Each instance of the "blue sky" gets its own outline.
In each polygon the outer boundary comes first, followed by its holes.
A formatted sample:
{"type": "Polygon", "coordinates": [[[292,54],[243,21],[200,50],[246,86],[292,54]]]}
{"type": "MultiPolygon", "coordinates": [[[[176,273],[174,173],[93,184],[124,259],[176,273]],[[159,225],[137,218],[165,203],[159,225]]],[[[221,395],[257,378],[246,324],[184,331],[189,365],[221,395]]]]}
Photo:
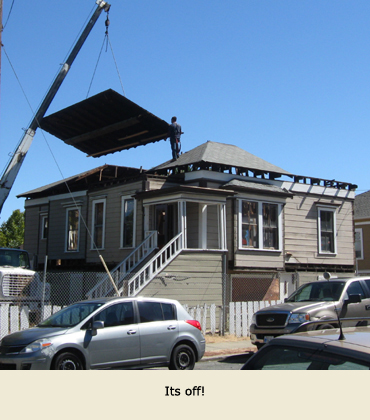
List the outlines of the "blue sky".
{"type": "MultiPolygon", "coordinates": [[[[182,150],[187,151],[208,140],[233,144],[292,173],[358,184],[357,194],[370,189],[369,159],[370,109],[370,2],[366,0],[182,0],[111,0],[109,36],[114,54],[104,48],[90,92],[90,96],[110,88],[122,93],[116,61],[126,97],[166,121],[176,114],[183,129],[182,150]]],[[[0,164],[3,169],[33,116],[27,101],[36,110],[80,31],[96,6],[94,0],[41,0],[33,1],[15,0],[9,17],[12,0],[4,0],[3,21],[5,25],[2,40],[16,74],[15,75],[3,50],[2,57],[0,102],[0,164]]],[[[24,209],[24,199],[17,199],[16,195],[106,163],[127,166],[150,168],[171,158],[169,142],[162,141],[154,144],[98,158],[88,158],[81,152],[39,129],[1,214],[0,222],[5,221],[16,208],[24,209]]],[[[104,38],[105,12],[99,19],[77,58],[46,115],[85,99],[104,38]]]]}

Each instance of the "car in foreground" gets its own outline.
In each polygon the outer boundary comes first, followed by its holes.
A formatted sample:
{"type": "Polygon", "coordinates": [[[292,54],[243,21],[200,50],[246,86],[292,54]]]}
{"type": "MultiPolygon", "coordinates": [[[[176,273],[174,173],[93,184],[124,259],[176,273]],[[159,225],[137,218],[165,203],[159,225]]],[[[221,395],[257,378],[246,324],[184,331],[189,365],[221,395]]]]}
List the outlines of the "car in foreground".
{"type": "MultiPolygon", "coordinates": [[[[256,312],[253,316],[250,329],[252,343],[259,348],[275,337],[282,335],[295,333],[302,324],[311,321],[322,321],[311,325],[312,328],[319,329],[338,328],[338,315],[342,320],[353,317],[366,317],[370,315],[370,278],[363,277],[343,278],[331,278],[327,280],[321,280],[304,284],[286,299],[284,303],[263,308],[256,312]]],[[[352,326],[356,324],[346,322],[345,326],[352,326]]]]}
{"type": "Polygon", "coordinates": [[[165,366],[173,370],[190,370],[194,368],[195,363],[201,359],[205,350],[205,339],[201,331],[200,323],[192,318],[178,301],[174,300],[154,298],[121,298],[117,297],[88,300],[67,306],[33,328],[17,332],[4,337],[0,343],[0,370],[64,370],[141,368],[165,366]]]}
{"type": "MultiPolygon", "coordinates": [[[[310,331],[289,335],[285,335],[275,338],[265,345],[258,351],[243,365],[242,370],[370,370],[370,327],[366,326],[360,326],[316,331],[310,331]]],[[[360,318],[352,320],[364,323],[370,321],[370,318],[360,318]]]]}

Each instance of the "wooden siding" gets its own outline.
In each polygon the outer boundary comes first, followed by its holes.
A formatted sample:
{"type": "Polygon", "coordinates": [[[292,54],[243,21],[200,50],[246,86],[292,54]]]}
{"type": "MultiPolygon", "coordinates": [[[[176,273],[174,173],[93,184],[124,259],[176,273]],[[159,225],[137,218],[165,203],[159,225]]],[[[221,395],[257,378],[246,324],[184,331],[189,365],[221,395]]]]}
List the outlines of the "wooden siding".
{"type": "Polygon", "coordinates": [[[321,205],[333,205],[336,210],[337,251],[337,255],[323,254],[319,254],[318,245],[318,201],[320,197],[316,196],[299,195],[295,195],[292,200],[287,200],[284,210],[285,216],[285,252],[293,254],[288,263],[312,264],[347,265],[354,265],[354,248],[353,217],[353,201],[335,200],[328,201],[321,198],[322,202],[321,205]]]}
{"type": "Polygon", "coordinates": [[[37,255],[40,261],[39,251],[40,229],[40,206],[35,206],[33,207],[27,207],[25,214],[25,225],[28,229],[25,229],[24,245],[23,248],[29,252],[32,259],[34,255],[37,255]]]}
{"type": "Polygon", "coordinates": [[[87,197],[79,197],[76,199],[77,205],[81,209],[80,216],[79,246],[77,251],[66,252],[66,225],[67,209],[76,207],[71,198],[65,198],[61,200],[50,200],[49,228],[48,259],[82,259],[85,257],[86,239],[86,229],[82,219],[82,216],[86,221],[87,205],[87,197]]]}
{"type": "MultiPolygon", "coordinates": [[[[133,249],[133,247],[127,248],[121,248],[121,232],[122,228],[121,221],[121,207],[122,197],[130,197],[142,188],[142,181],[137,182],[128,184],[127,186],[119,186],[99,191],[89,195],[89,211],[88,224],[91,234],[93,233],[92,220],[92,209],[93,201],[99,199],[106,199],[105,228],[105,234],[104,249],[100,249],[98,254],[98,251],[92,249],[91,242],[91,238],[89,238],[87,243],[86,260],[87,263],[100,263],[99,254],[100,253],[108,265],[115,265],[123,260],[133,249]]],[[[142,241],[143,230],[142,232],[143,213],[141,201],[136,201],[136,214],[135,247],[142,241]]]]}
{"type": "Polygon", "coordinates": [[[159,296],[163,298],[171,298],[179,300],[183,304],[187,304],[192,306],[215,303],[217,305],[222,305],[222,253],[200,252],[188,252],[184,251],[163,271],[163,277],[154,279],[139,295],[148,297],[159,296]]]}

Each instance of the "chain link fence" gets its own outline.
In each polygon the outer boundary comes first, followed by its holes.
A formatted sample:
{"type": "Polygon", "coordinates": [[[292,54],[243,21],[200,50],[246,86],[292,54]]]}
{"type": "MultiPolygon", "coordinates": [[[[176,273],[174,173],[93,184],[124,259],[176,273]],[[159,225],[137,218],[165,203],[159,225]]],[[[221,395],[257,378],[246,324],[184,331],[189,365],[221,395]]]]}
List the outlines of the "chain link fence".
{"type": "MultiPolygon", "coordinates": [[[[28,281],[23,280],[22,287],[16,286],[17,279],[10,279],[7,288],[3,278],[2,283],[2,296],[0,296],[0,338],[10,333],[31,327],[67,305],[93,297],[112,296],[116,295],[115,289],[106,273],[102,272],[37,272],[33,278],[28,281]]],[[[255,302],[277,302],[281,296],[284,286],[276,273],[264,273],[250,274],[226,275],[220,280],[221,284],[218,290],[219,300],[214,302],[206,299],[210,292],[208,288],[197,289],[198,298],[203,300],[197,304],[186,300],[189,293],[188,287],[192,284],[199,284],[198,279],[189,277],[178,279],[174,276],[165,279],[158,277],[157,283],[161,285],[156,291],[150,290],[150,296],[169,297],[179,300],[193,317],[201,322],[204,332],[222,335],[229,332],[239,331],[236,318],[238,312],[234,307],[234,302],[249,302],[244,307],[259,309],[255,302]]],[[[114,279],[119,287],[120,291],[127,292],[129,278],[119,282],[114,279]]],[[[248,327],[242,330],[247,331],[248,327]]]]}

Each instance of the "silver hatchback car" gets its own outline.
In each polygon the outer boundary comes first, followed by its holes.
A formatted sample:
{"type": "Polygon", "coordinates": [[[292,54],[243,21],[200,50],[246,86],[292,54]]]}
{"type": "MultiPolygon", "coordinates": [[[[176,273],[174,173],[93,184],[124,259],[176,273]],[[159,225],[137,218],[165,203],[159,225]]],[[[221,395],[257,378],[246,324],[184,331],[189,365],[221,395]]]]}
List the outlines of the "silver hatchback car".
{"type": "Polygon", "coordinates": [[[202,358],[205,350],[205,339],[201,331],[200,323],[192,318],[178,301],[166,299],[140,298],[103,298],[78,302],[62,309],[35,327],[5,336],[0,343],[0,370],[77,370],[88,369],[141,368],[164,366],[174,370],[193,369],[196,362],[202,358]]]}

